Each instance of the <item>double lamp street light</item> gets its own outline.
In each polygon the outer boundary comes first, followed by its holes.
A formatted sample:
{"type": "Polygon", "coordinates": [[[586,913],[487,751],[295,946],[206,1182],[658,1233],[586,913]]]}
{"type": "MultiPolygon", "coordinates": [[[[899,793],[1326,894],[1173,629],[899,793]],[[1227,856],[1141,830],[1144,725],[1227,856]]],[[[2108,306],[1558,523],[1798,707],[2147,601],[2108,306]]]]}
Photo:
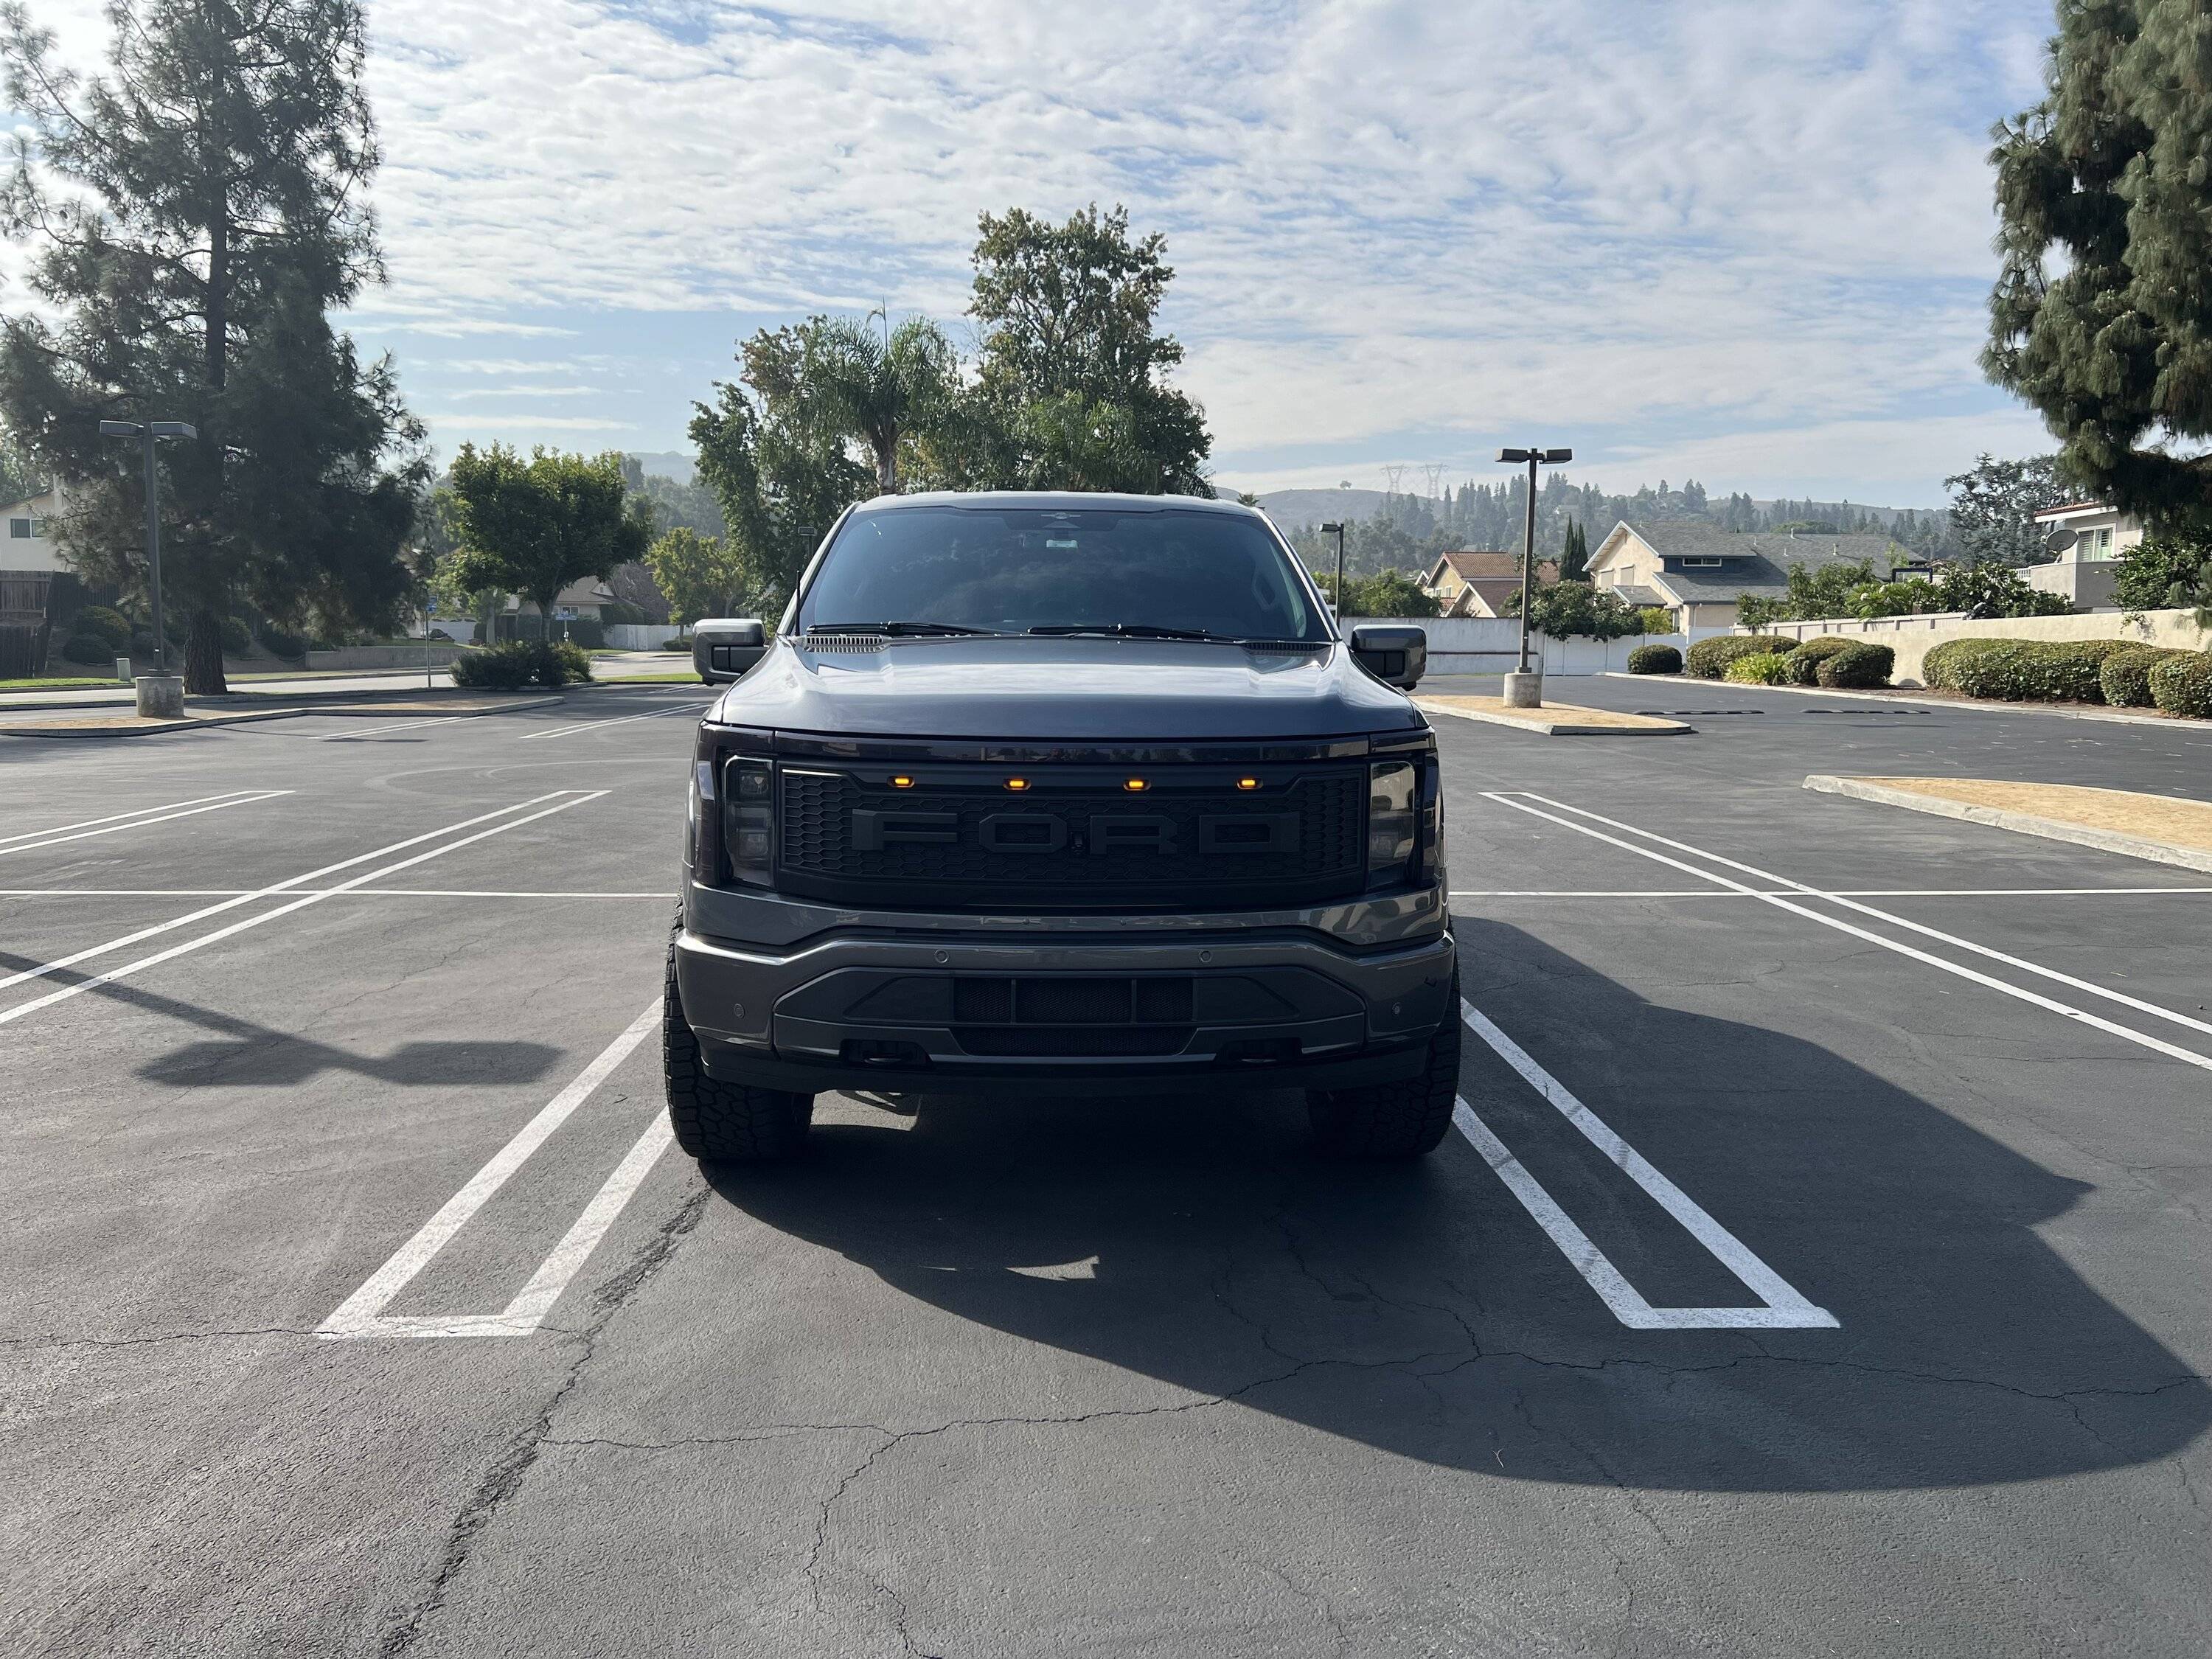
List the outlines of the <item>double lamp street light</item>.
{"type": "Polygon", "coordinates": [[[1540,700],[1540,677],[1535,682],[1536,695],[1529,696],[1529,616],[1533,574],[1538,467],[1561,465],[1572,460],[1571,448],[1503,448],[1496,457],[1499,464],[1526,464],[1528,471],[1521,596],[1518,667],[1516,675],[1508,677],[1505,701],[1509,706],[1535,706],[1540,700]]]}
{"type": "Polygon", "coordinates": [[[197,428],[190,423],[174,421],[137,422],[102,419],[98,428],[102,435],[143,438],[146,502],[146,533],[155,643],[156,674],[167,674],[161,568],[158,511],[158,477],[155,460],[155,442],[160,438],[196,439],[197,428]]]}

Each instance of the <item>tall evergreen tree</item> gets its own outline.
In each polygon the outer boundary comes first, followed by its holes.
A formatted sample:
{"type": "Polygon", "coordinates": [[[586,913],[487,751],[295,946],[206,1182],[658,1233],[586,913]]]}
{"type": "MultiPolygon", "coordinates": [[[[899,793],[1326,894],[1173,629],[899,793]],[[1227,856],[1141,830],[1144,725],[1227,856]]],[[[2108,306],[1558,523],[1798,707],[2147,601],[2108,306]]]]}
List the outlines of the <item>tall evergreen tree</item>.
{"type": "Polygon", "coordinates": [[[140,582],[141,459],[135,447],[99,435],[101,417],[184,420],[198,427],[198,441],[161,445],[165,599],[185,619],[186,689],[222,690],[221,623],[241,599],[278,618],[335,627],[388,625],[411,584],[401,552],[426,473],[421,427],[402,407],[389,359],[365,364],[327,317],[383,275],[366,188],[379,157],[362,77],[365,46],[359,0],[113,0],[110,70],[88,80],[53,61],[52,34],[33,27],[21,3],[0,7],[0,60],[9,103],[27,123],[0,204],[7,231],[34,249],[27,282],[52,319],[23,313],[0,323],[0,421],[75,487],[58,533],[78,568],[95,579],[140,582]]]}
{"type": "Polygon", "coordinates": [[[1569,517],[1559,560],[1559,580],[1577,582],[1586,580],[1589,551],[1583,526],[1574,519],[1569,517]]]}
{"type": "Polygon", "coordinates": [[[1991,335],[1982,361],[1992,379],[2035,407],[2063,445],[2061,470],[2074,483],[2167,529],[2212,532],[2212,457],[2190,453],[2212,434],[2212,81],[2206,73],[2212,40],[2203,5],[2187,0],[2060,0],[2044,99],[1996,131],[1995,166],[2002,269],[1991,299],[1991,335]]]}

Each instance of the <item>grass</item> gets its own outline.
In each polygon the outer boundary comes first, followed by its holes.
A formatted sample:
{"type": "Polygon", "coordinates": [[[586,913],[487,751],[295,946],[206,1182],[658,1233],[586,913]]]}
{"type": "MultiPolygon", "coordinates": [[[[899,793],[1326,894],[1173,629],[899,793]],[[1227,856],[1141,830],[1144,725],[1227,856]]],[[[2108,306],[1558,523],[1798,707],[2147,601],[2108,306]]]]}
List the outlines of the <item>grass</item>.
{"type": "Polygon", "coordinates": [[[122,688],[123,684],[112,675],[98,677],[53,677],[0,680],[0,691],[64,690],[92,688],[122,688]]]}
{"type": "Polygon", "coordinates": [[[594,681],[593,684],[605,687],[613,687],[644,684],[698,684],[702,683],[699,675],[695,672],[649,674],[625,675],[594,681]]]}

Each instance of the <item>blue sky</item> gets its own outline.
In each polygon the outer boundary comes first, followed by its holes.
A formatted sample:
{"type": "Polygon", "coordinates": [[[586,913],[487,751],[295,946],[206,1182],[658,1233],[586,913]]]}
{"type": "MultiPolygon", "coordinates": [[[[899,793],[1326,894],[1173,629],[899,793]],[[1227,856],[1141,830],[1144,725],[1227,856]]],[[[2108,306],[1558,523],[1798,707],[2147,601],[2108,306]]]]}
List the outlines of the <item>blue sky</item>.
{"type": "MultiPolygon", "coordinates": [[[[1713,489],[1927,506],[1977,450],[2021,454],[2050,447],[2035,422],[1984,384],[1975,362],[1994,262],[1986,152],[1990,124],[2037,96],[2049,0],[1638,0],[1433,3],[840,3],[767,9],[696,0],[539,0],[473,7],[442,0],[370,0],[372,85],[386,159],[376,192],[392,279],[349,320],[364,345],[392,350],[442,454],[465,439],[671,450],[742,333],[819,311],[888,307],[960,322],[977,212],[1018,204],[1058,216],[1091,200],[1127,203],[1139,229],[1165,231],[1177,273],[1164,319],[1188,349],[1182,383],[1207,407],[1219,479],[1246,488],[1381,480],[1392,463],[1485,477],[1499,442],[1573,445],[1577,475],[1621,487],[1694,476],[1713,489]]],[[[95,5],[40,6],[80,64],[100,40],[95,5]]]]}

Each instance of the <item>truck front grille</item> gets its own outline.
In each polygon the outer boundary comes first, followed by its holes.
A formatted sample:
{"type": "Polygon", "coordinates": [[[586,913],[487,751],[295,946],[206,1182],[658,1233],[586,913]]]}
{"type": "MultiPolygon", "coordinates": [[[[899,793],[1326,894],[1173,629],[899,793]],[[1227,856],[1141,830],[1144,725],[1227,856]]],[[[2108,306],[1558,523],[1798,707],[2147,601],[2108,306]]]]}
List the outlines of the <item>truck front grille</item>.
{"type": "Polygon", "coordinates": [[[968,781],[937,781],[918,769],[909,787],[898,789],[843,769],[785,765],[781,769],[777,889],[799,896],[888,908],[1050,910],[1259,908],[1315,902],[1360,891],[1364,881],[1365,767],[1313,767],[1240,793],[1232,781],[1193,787],[1164,778],[1140,795],[1094,784],[1061,785],[1037,768],[1022,794],[968,781]]]}

